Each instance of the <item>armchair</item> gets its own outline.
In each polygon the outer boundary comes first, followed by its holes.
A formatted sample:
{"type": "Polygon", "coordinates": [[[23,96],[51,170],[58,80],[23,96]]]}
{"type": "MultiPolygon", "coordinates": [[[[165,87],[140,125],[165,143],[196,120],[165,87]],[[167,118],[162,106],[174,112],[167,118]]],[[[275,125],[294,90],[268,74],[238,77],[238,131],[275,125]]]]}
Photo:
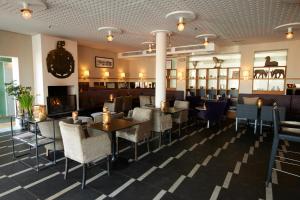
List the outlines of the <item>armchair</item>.
{"type": "Polygon", "coordinates": [[[83,130],[81,125],[72,124],[68,124],[64,122],[59,122],[60,130],[61,130],[62,138],[64,146],[64,152],[66,160],[65,161],[65,179],[67,178],[68,172],[68,165],[69,159],[71,159],[82,164],[83,169],[82,182],[82,189],[84,189],[86,181],[86,168],[87,164],[98,159],[107,158],[107,171],[110,176],[110,166],[111,144],[111,140],[107,134],[101,134],[97,136],[91,137],[86,138],[83,130]]]}
{"type": "Polygon", "coordinates": [[[140,95],[139,97],[140,105],[141,108],[148,104],[151,104],[151,100],[150,96],[144,96],[140,95]]]}
{"type": "MultiPolygon", "coordinates": [[[[260,134],[262,134],[262,130],[264,123],[267,123],[272,124],[273,122],[273,106],[263,106],[261,107],[260,124],[260,134]]],[[[285,115],[286,111],[285,107],[277,107],[277,108],[279,112],[280,118],[281,120],[285,120],[285,115]]]]}
{"type": "Polygon", "coordinates": [[[147,147],[149,152],[149,138],[151,135],[151,131],[152,127],[151,126],[152,110],[144,108],[136,108],[133,110],[132,117],[133,121],[137,121],[141,122],[140,124],[127,129],[121,130],[116,132],[117,144],[117,152],[118,150],[118,138],[122,138],[127,140],[133,142],[135,146],[135,160],[137,160],[137,144],[141,141],[145,139],[147,139],[147,147]]]}
{"type": "Polygon", "coordinates": [[[187,101],[183,101],[175,100],[174,105],[175,108],[180,108],[185,109],[187,110],[182,111],[177,114],[173,116],[173,122],[174,122],[179,125],[179,137],[181,134],[181,128],[182,124],[188,122],[188,118],[189,102],[187,101]]]}

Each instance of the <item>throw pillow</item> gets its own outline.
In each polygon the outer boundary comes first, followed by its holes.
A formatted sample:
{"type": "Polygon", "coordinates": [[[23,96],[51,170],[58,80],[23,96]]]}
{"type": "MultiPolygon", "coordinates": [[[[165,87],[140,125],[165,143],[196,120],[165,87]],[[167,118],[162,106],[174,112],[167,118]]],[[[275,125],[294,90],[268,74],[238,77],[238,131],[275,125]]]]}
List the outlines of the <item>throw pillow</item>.
{"type": "Polygon", "coordinates": [[[251,105],[257,105],[257,100],[258,102],[259,97],[243,97],[243,100],[244,104],[251,105]]]}

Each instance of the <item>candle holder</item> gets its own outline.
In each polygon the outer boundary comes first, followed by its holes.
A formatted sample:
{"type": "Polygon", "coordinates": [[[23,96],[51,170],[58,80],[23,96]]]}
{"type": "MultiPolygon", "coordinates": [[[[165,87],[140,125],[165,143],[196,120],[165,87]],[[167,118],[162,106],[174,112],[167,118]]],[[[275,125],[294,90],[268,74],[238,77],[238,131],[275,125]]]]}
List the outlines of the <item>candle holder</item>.
{"type": "Polygon", "coordinates": [[[72,118],[74,122],[77,120],[78,120],[78,111],[73,111],[72,114],[72,118]]]}
{"type": "Polygon", "coordinates": [[[161,104],[161,111],[163,112],[167,112],[169,108],[169,102],[167,101],[162,101],[161,104]]]}
{"type": "Polygon", "coordinates": [[[103,119],[102,123],[105,125],[106,125],[110,124],[111,120],[111,114],[109,110],[108,111],[108,107],[103,107],[103,119]]]}
{"type": "Polygon", "coordinates": [[[257,102],[258,109],[259,108],[261,108],[263,104],[263,101],[260,97],[257,102]]]}
{"type": "Polygon", "coordinates": [[[113,94],[110,94],[109,97],[109,101],[111,101],[111,103],[114,99],[113,94]]]}
{"type": "Polygon", "coordinates": [[[34,105],[33,108],[33,114],[34,120],[38,121],[42,121],[46,119],[47,117],[46,106],[44,105],[34,105]]]}

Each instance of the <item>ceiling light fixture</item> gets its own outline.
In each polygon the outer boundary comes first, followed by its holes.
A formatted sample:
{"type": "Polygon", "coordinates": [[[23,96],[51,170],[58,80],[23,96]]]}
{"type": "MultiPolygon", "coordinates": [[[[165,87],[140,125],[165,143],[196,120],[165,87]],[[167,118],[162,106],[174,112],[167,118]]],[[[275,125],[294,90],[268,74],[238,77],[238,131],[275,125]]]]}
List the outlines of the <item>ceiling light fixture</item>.
{"type": "Polygon", "coordinates": [[[209,38],[211,40],[216,38],[218,37],[214,34],[199,34],[201,35],[197,35],[195,38],[203,40],[201,39],[204,39],[204,42],[202,43],[204,46],[208,46],[209,44],[209,38]]]}
{"type": "Polygon", "coordinates": [[[294,32],[299,29],[300,29],[300,22],[295,22],[291,23],[280,25],[274,28],[275,31],[278,31],[285,34],[286,39],[293,39],[294,37],[294,32]],[[287,33],[286,31],[287,29],[287,33]]]}
{"type": "Polygon", "coordinates": [[[168,13],[165,17],[166,19],[170,18],[178,20],[177,27],[178,31],[182,32],[185,28],[185,22],[194,20],[196,18],[196,14],[195,16],[194,12],[190,11],[173,11],[175,12],[168,13]]]}
{"type": "Polygon", "coordinates": [[[147,42],[143,42],[142,45],[147,45],[148,47],[147,52],[152,53],[153,52],[153,48],[152,48],[155,44],[156,43],[149,41],[145,41],[147,42]]]}
{"type": "Polygon", "coordinates": [[[286,34],[286,39],[293,39],[294,35],[293,30],[292,32],[292,27],[290,27],[289,26],[288,31],[286,34]]]}
{"type": "Polygon", "coordinates": [[[29,8],[28,3],[24,1],[23,3],[22,1],[23,8],[21,9],[20,10],[22,17],[27,20],[31,18],[32,16],[33,11],[30,9],[29,8]]]}
{"type": "Polygon", "coordinates": [[[114,38],[114,35],[112,34],[122,34],[122,30],[118,29],[120,28],[112,27],[100,27],[99,26],[98,31],[103,31],[107,32],[106,38],[108,42],[112,42],[114,38]]]}

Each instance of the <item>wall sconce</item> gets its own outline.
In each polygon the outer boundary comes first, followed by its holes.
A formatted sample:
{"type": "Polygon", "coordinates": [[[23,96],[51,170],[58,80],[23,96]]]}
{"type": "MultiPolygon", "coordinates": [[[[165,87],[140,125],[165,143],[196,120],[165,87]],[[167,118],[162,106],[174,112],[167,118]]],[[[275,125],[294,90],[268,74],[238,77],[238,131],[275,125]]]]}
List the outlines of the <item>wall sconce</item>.
{"type": "Polygon", "coordinates": [[[120,75],[121,79],[124,79],[126,76],[125,72],[122,72],[120,75]]]}
{"type": "Polygon", "coordinates": [[[84,70],[83,73],[83,79],[85,79],[89,78],[89,70],[84,70]]]}
{"type": "Polygon", "coordinates": [[[144,75],[141,71],[138,75],[140,79],[143,79],[144,77],[144,75]]]}
{"type": "Polygon", "coordinates": [[[177,80],[178,79],[179,80],[183,80],[183,72],[178,72],[177,80]]]}
{"type": "Polygon", "coordinates": [[[243,80],[249,80],[250,74],[250,70],[244,70],[243,73],[243,80]]]}
{"type": "Polygon", "coordinates": [[[105,72],[104,73],[104,78],[109,78],[109,74],[110,75],[108,71],[107,71],[105,72]]]}

